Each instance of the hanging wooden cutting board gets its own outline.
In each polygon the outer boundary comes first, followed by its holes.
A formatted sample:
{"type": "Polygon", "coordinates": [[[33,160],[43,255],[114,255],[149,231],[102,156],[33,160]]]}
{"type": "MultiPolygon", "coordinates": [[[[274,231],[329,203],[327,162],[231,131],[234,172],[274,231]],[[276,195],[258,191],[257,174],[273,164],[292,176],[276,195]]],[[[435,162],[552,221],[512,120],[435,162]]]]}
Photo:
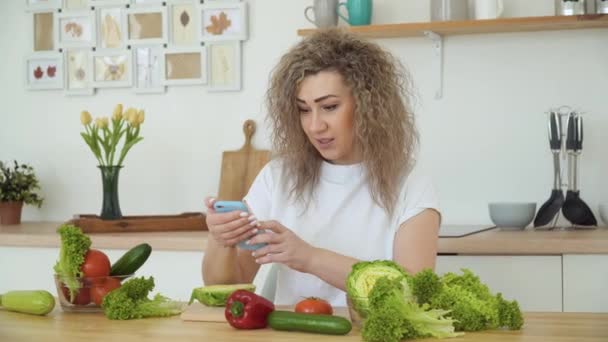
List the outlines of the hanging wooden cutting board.
{"type": "MultiPolygon", "coordinates": [[[[186,307],[180,316],[182,320],[187,321],[219,322],[226,322],[224,314],[225,307],[209,307],[196,302],[186,307]]],[[[347,308],[345,307],[334,307],[334,315],[343,317],[350,319],[347,308]]],[[[275,310],[282,310],[293,311],[293,306],[276,306],[275,310]]]]}
{"type": "Polygon", "coordinates": [[[252,137],[255,132],[255,122],[252,120],[247,120],[244,124],[243,129],[245,137],[245,144],[240,150],[223,152],[220,182],[219,188],[218,199],[223,200],[242,200],[247,193],[256,176],[259,172],[269,160],[271,153],[267,150],[258,150],[254,148],[251,143],[252,137]]]}

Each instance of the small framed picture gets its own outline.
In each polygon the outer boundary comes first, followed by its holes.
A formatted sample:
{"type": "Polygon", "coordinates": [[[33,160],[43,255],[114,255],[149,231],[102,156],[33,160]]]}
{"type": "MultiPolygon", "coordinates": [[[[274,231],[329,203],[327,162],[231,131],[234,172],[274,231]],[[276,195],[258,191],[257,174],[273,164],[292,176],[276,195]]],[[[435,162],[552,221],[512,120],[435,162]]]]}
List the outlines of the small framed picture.
{"type": "Polygon", "coordinates": [[[130,0],[88,0],[88,4],[91,6],[95,7],[100,6],[122,5],[128,5],[130,2],[130,0]]]}
{"type": "Polygon", "coordinates": [[[102,6],[96,8],[97,18],[96,17],[97,27],[97,36],[98,40],[97,45],[98,49],[105,49],[126,48],[126,33],[127,29],[126,20],[126,8],[117,6],[109,7],[102,6]]]}
{"type": "Polygon", "coordinates": [[[63,89],[63,73],[63,56],[61,53],[53,52],[42,52],[40,53],[36,53],[26,57],[25,65],[26,77],[26,88],[32,90],[55,89],[63,89]]]}
{"type": "Polygon", "coordinates": [[[132,76],[131,51],[127,50],[121,50],[119,51],[97,51],[92,53],[93,57],[93,69],[92,73],[93,77],[93,86],[97,88],[126,87],[130,87],[132,83],[132,76]]]}
{"type": "Polygon", "coordinates": [[[241,41],[227,41],[225,42],[211,42],[207,44],[209,69],[209,91],[237,91],[241,90],[241,41]]]}
{"type": "Polygon", "coordinates": [[[82,11],[74,11],[59,13],[56,15],[58,42],[59,48],[82,47],[94,47],[96,42],[95,18],[94,11],[88,10],[82,11]]]}
{"type": "Polygon", "coordinates": [[[167,1],[165,0],[132,0],[131,3],[136,6],[142,6],[155,5],[159,5],[167,1]]]}
{"type": "Polygon", "coordinates": [[[63,0],[63,9],[70,10],[82,10],[87,8],[88,4],[88,0],[63,0]]]}
{"type": "Polygon", "coordinates": [[[60,9],[62,6],[62,0],[25,0],[25,8],[27,11],[46,10],[51,10],[60,9]]]}
{"type": "Polygon", "coordinates": [[[127,43],[131,45],[144,44],[166,44],[168,35],[167,30],[167,14],[166,7],[151,7],[147,6],[145,7],[129,8],[127,11],[127,22],[128,28],[127,43]]]}
{"type": "Polygon", "coordinates": [[[95,92],[92,83],[93,79],[92,74],[92,52],[86,48],[76,48],[74,49],[66,49],[64,52],[65,78],[65,91],[66,95],[91,95],[95,92]]]}
{"type": "Polygon", "coordinates": [[[246,40],[248,35],[247,30],[247,3],[225,1],[213,1],[199,6],[201,22],[199,29],[200,41],[206,41],[235,40],[246,40]]]}
{"type": "Polygon", "coordinates": [[[178,46],[183,45],[196,45],[199,40],[199,35],[197,35],[197,27],[199,21],[197,7],[194,2],[188,1],[189,2],[181,1],[167,4],[169,19],[170,44],[178,46]]]}
{"type": "Polygon", "coordinates": [[[205,46],[195,48],[173,48],[164,50],[162,65],[162,69],[163,83],[167,85],[182,85],[203,84],[207,83],[207,54],[205,46]]]}
{"type": "Polygon", "coordinates": [[[57,47],[57,27],[55,21],[56,12],[45,10],[41,10],[39,11],[33,11],[31,15],[31,21],[33,44],[32,48],[34,52],[49,51],[54,51],[57,47]]]}
{"type": "Polygon", "coordinates": [[[138,46],[133,48],[134,93],[161,93],[165,92],[165,87],[162,78],[162,69],[163,49],[159,46],[138,46]]]}

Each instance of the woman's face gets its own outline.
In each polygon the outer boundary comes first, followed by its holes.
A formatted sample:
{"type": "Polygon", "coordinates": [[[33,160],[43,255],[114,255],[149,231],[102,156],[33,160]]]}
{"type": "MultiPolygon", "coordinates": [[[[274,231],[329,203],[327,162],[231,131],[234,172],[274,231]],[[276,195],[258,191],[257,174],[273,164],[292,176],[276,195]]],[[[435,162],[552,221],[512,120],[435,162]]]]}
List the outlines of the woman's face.
{"type": "Polygon", "coordinates": [[[323,71],[313,75],[308,76],[301,82],[296,101],[299,109],[301,125],[310,142],[319,152],[325,160],[335,164],[353,164],[361,161],[360,153],[354,143],[354,118],[355,102],[351,90],[344,84],[342,76],[338,73],[333,71],[323,71]]]}

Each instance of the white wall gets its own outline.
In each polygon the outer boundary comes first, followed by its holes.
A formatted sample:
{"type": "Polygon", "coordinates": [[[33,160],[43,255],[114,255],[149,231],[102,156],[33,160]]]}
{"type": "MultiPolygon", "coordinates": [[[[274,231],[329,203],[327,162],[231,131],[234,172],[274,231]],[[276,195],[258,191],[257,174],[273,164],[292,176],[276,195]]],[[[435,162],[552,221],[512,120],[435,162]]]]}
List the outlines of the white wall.
{"type": "MultiPolygon", "coordinates": [[[[420,164],[434,176],[442,201],[445,223],[489,223],[486,202],[504,200],[544,202],[552,185],[552,167],[546,135],[545,111],[554,106],[568,104],[587,111],[584,151],[581,163],[581,195],[596,211],[598,201],[608,201],[606,175],[608,160],[603,139],[608,128],[605,100],[608,87],[608,29],[593,30],[498,34],[448,37],[445,42],[445,87],[443,100],[434,100],[435,73],[430,42],[423,38],[377,40],[399,57],[411,70],[419,95],[417,112],[422,141],[420,164]]],[[[146,138],[130,152],[120,178],[120,197],[123,214],[170,213],[200,210],[203,197],[218,189],[221,151],[240,148],[243,143],[241,125],[246,118],[257,120],[259,129],[254,142],[258,148],[269,148],[267,131],[263,123],[264,114],[263,97],[269,72],[283,51],[299,40],[295,30],[312,26],[303,18],[303,10],[313,0],[250,0],[250,39],[244,43],[244,87],[240,93],[207,93],[203,87],[170,87],[167,93],[159,95],[135,95],[129,89],[100,90],[93,97],[65,97],[61,91],[30,92],[23,89],[23,58],[29,51],[28,21],[21,0],[0,1],[0,40],[4,53],[0,54],[0,160],[16,159],[33,164],[40,177],[46,202],[41,210],[26,206],[24,220],[64,220],[76,213],[98,213],[101,206],[100,176],[94,158],[80,137],[79,113],[84,108],[96,115],[110,113],[116,103],[144,108],[147,114],[142,134],[146,138]]],[[[373,23],[428,21],[428,1],[410,0],[375,0],[373,23]]],[[[553,0],[507,0],[505,15],[510,16],[549,15],[553,14],[553,0]]]]}

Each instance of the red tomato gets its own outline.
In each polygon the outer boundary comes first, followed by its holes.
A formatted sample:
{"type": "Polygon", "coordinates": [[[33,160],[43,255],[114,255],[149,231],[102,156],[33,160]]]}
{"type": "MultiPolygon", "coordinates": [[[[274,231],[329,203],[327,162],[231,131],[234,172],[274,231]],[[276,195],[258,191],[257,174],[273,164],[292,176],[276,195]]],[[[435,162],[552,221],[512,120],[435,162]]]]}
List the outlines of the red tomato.
{"type": "Polygon", "coordinates": [[[119,288],[121,285],[120,280],[113,278],[106,278],[104,282],[100,284],[96,284],[90,289],[92,299],[95,304],[100,306],[106,294],[115,289],[119,288]]]}
{"type": "Polygon", "coordinates": [[[105,277],[109,275],[111,267],[110,261],[107,255],[100,251],[95,249],[91,249],[85,254],[85,258],[83,263],[81,266],[81,271],[83,272],[83,276],[87,278],[98,277],[105,277]]]}
{"type": "Polygon", "coordinates": [[[76,296],[73,301],[70,301],[70,293],[68,288],[64,285],[61,286],[63,294],[66,300],[72,304],[77,305],[86,305],[90,303],[91,301],[89,288],[80,288],[77,295],[76,296]]]}
{"type": "Polygon", "coordinates": [[[331,305],[325,300],[320,298],[313,297],[309,297],[297,303],[295,307],[295,312],[301,313],[322,314],[333,315],[333,309],[331,305]]]}

